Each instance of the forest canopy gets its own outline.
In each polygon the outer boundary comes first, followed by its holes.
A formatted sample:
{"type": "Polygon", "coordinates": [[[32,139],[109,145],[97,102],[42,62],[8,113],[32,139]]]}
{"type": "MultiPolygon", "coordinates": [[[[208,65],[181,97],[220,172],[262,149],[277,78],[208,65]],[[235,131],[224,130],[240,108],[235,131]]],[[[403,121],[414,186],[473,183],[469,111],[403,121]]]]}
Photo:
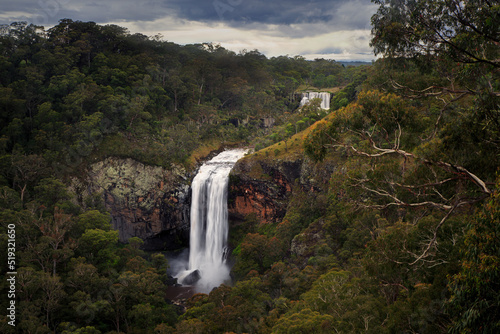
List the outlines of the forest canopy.
{"type": "Polygon", "coordinates": [[[43,156],[49,165],[58,164],[71,169],[93,154],[101,155],[130,156],[148,163],[167,166],[172,162],[185,163],[194,149],[202,143],[213,141],[238,142],[252,139],[251,134],[264,135],[259,129],[263,118],[271,117],[282,123],[287,120],[282,116],[296,109],[300,100],[294,95],[299,87],[331,88],[347,86],[360,71],[354,67],[348,69],[334,61],[321,59],[308,61],[301,57],[282,56],[269,59],[257,51],[243,51],[238,54],[213,44],[180,45],[139,34],[131,34],[123,27],[63,19],[55,27],[48,29],[23,22],[16,22],[2,27],[0,37],[0,81],[2,92],[2,147],[6,152],[33,153],[43,156]],[[146,153],[141,149],[145,146],[149,147],[146,153]],[[124,145],[132,149],[123,150],[124,145]]]}

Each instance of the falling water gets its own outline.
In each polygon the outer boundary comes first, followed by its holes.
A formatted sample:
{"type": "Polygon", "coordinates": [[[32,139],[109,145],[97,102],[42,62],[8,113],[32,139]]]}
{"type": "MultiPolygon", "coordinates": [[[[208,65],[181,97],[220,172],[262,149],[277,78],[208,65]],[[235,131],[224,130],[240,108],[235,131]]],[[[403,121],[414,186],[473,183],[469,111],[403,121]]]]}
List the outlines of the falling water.
{"type": "Polygon", "coordinates": [[[324,92],[308,92],[306,93],[302,93],[302,99],[300,103],[300,107],[301,107],[309,103],[312,99],[316,98],[320,98],[321,102],[320,107],[325,110],[331,109],[330,108],[330,93],[324,92]]]}
{"type": "Polygon", "coordinates": [[[236,161],[243,157],[247,150],[237,149],[224,151],[200,167],[199,172],[192,181],[192,189],[190,247],[188,270],[178,275],[178,280],[182,283],[188,276],[191,281],[195,273],[196,288],[200,292],[208,292],[213,288],[229,280],[230,269],[226,263],[228,228],[227,193],[229,174],[236,161]]]}

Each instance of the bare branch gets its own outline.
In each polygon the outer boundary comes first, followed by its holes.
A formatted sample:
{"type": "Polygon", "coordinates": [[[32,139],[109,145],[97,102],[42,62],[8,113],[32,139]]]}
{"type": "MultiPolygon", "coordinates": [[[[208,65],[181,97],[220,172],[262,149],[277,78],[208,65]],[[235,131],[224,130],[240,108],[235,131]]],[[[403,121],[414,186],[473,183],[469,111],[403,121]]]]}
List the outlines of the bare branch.
{"type": "MultiPolygon", "coordinates": [[[[417,99],[417,98],[432,97],[437,97],[441,96],[445,94],[458,94],[459,96],[451,100],[448,104],[456,101],[467,95],[475,95],[478,93],[470,89],[465,89],[459,90],[451,89],[447,87],[439,86],[436,85],[430,86],[422,90],[415,90],[407,86],[402,85],[392,79],[389,80],[394,89],[399,90],[403,90],[411,93],[414,95],[404,95],[407,97],[417,99]]],[[[498,93],[493,92],[494,95],[500,96],[500,92],[498,93]]]]}
{"type": "Polygon", "coordinates": [[[382,205],[363,205],[365,204],[360,205],[361,207],[368,208],[378,209],[381,210],[386,209],[392,206],[403,207],[413,208],[418,207],[434,207],[443,210],[449,210],[452,206],[441,203],[431,201],[427,201],[415,203],[409,203],[397,201],[395,201],[382,205]]]}
{"type": "Polygon", "coordinates": [[[398,149],[385,149],[377,147],[372,140],[372,147],[381,153],[369,153],[357,150],[353,145],[345,145],[343,146],[350,149],[356,154],[368,157],[380,157],[389,154],[397,154],[402,156],[406,158],[412,158],[422,162],[425,164],[438,166],[445,169],[452,171],[465,176],[469,179],[473,181],[481,190],[483,192],[489,195],[491,191],[483,180],[465,168],[461,166],[451,164],[446,162],[438,161],[434,161],[423,158],[416,157],[414,154],[398,149]]]}
{"type": "Polygon", "coordinates": [[[436,97],[444,103],[444,106],[441,108],[440,113],[435,123],[433,132],[428,138],[422,139],[426,141],[427,141],[435,137],[438,131],[441,120],[445,110],[447,109],[450,104],[455,102],[470,94],[464,93],[463,93],[448,101],[445,101],[445,99],[440,97],[436,97]]]}
{"type": "Polygon", "coordinates": [[[452,164],[440,161],[435,162],[425,159],[419,159],[422,161],[427,164],[431,164],[450,169],[464,174],[476,184],[484,193],[489,195],[491,194],[491,190],[487,187],[486,183],[477,176],[465,168],[461,166],[452,165],[452,164]]]}
{"type": "Polygon", "coordinates": [[[407,185],[395,182],[388,182],[389,184],[408,189],[416,189],[432,187],[439,186],[449,182],[454,181],[460,179],[457,177],[452,177],[454,178],[449,178],[438,182],[421,184],[419,185],[407,185]]]}
{"type": "Polygon", "coordinates": [[[450,208],[444,217],[443,217],[434,230],[432,239],[430,241],[427,245],[427,246],[422,253],[422,254],[417,257],[414,261],[410,263],[410,265],[414,265],[415,264],[421,260],[427,257],[431,248],[435,245],[437,238],[437,233],[439,229],[444,223],[451,215],[456,208],[460,205],[466,203],[460,203],[450,208]]]}

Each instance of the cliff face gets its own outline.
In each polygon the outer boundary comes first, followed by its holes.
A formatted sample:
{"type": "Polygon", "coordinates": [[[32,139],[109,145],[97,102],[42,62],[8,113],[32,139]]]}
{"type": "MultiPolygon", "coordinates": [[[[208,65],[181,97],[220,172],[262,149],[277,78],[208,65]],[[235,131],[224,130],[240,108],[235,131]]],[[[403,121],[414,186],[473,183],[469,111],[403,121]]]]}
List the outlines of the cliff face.
{"type": "Polygon", "coordinates": [[[169,170],[155,166],[148,166],[131,159],[108,158],[90,166],[85,180],[74,183],[75,190],[82,199],[88,196],[102,196],[106,207],[112,216],[113,228],[119,231],[120,240],[124,242],[133,237],[139,237],[145,241],[143,248],[149,250],[177,249],[187,245],[189,238],[189,209],[190,203],[188,175],[183,168],[174,166],[169,170]]]}
{"type": "MultiPolygon", "coordinates": [[[[120,240],[125,242],[132,237],[138,237],[144,240],[143,249],[148,250],[173,250],[188,246],[189,242],[190,185],[193,176],[182,167],[174,166],[169,170],[156,166],[148,166],[131,159],[108,158],[90,166],[83,180],[73,180],[73,190],[78,194],[80,202],[84,203],[86,197],[101,196],[107,209],[111,213],[113,228],[119,231],[120,240]]],[[[288,204],[295,187],[299,187],[303,190],[317,192],[327,185],[334,166],[319,164],[313,164],[301,154],[284,158],[271,159],[261,154],[255,154],[246,157],[237,162],[230,175],[228,206],[230,223],[237,223],[250,214],[255,214],[262,223],[280,222],[285,215],[288,204]]]]}
{"type": "Polygon", "coordinates": [[[265,160],[255,159],[251,157],[247,157],[237,162],[230,175],[230,184],[228,206],[229,216],[231,221],[237,221],[252,213],[256,214],[260,221],[267,223],[275,222],[281,219],[285,214],[289,196],[292,190],[295,180],[300,177],[301,160],[270,163],[265,160]]]}
{"type": "Polygon", "coordinates": [[[248,156],[237,162],[230,175],[228,210],[231,223],[236,223],[242,220],[249,214],[255,214],[261,223],[268,223],[279,222],[285,216],[288,204],[295,187],[300,187],[302,191],[316,193],[326,188],[334,168],[333,164],[315,164],[311,162],[301,154],[292,155],[282,158],[273,159],[265,156],[261,153],[248,156]]]}

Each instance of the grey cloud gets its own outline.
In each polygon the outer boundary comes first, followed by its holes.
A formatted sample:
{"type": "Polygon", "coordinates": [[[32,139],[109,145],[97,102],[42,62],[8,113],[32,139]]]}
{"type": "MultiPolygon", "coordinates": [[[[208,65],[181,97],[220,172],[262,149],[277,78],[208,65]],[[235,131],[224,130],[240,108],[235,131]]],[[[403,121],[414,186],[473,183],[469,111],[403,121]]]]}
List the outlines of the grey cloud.
{"type": "Polygon", "coordinates": [[[310,53],[323,54],[327,55],[328,54],[339,54],[343,52],[343,49],[334,47],[327,47],[327,48],[306,52],[304,53],[310,53]]]}
{"type": "Polygon", "coordinates": [[[99,23],[113,22],[150,21],[166,16],[172,9],[167,7],[163,0],[149,0],[145,1],[135,0],[117,0],[95,1],[61,0],[18,0],[2,4],[2,13],[24,13],[18,17],[7,18],[2,14],[3,23],[10,23],[14,21],[26,20],[32,23],[43,25],[53,25],[63,18],[68,18],[73,20],[92,21],[99,23]]]}
{"type": "Polygon", "coordinates": [[[357,0],[353,1],[337,0],[312,0],[308,1],[298,0],[279,0],[275,1],[263,0],[215,0],[211,1],[201,0],[174,0],[164,4],[172,8],[178,17],[198,21],[223,21],[232,26],[241,26],[253,22],[265,24],[278,24],[289,25],[294,24],[340,22],[346,26],[357,28],[365,26],[365,22],[360,22],[359,17],[366,16],[365,8],[370,11],[370,0],[357,0]]]}
{"type": "MultiPolygon", "coordinates": [[[[63,18],[101,23],[110,22],[152,21],[166,16],[175,17],[184,20],[211,23],[222,22],[233,27],[248,29],[255,24],[266,24],[290,26],[292,25],[323,24],[330,29],[362,29],[369,25],[369,18],[374,10],[369,0],[286,0],[207,0],[110,0],[102,1],[62,0],[22,0],[10,1],[2,0],[2,11],[7,12],[23,12],[36,23],[55,24],[63,18]]],[[[294,31],[300,35],[306,34],[294,31]]]]}
{"type": "MultiPolygon", "coordinates": [[[[213,27],[228,26],[242,32],[242,39],[246,31],[253,35],[258,34],[267,40],[267,46],[252,45],[259,48],[272,48],[269,44],[270,40],[285,42],[312,37],[320,38],[333,32],[359,29],[370,30],[370,18],[377,6],[372,4],[369,0],[206,0],[18,0],[12,1],[0,0],[0,25],[22,20],[49,27],[58,23],[60,19],[66,18],[84,21],[93,21],[100,24],[113,23],[127,27],[134,26],[135,30],[149,34],[162,31],[172,34],[169,38],[176,42],[175,32],[202,26],[213,27]]],[[[304,47],[303,54],[308,52],[312,54],[339,54],[344,48],[361,55],[369,50],[367,37],[359,36],[351,39],[351,45],[340,48],[339,42],[326,38],[323,46],[319,46],[317,52],[313,46],[317,41],[304,47]]],[[[200,35],[203,40],[221,40],[221,36],[200,35]]],[[[295,51],[279,50],[284,53],[299,53],[295,46],[290,47],[295,51]]]]}

